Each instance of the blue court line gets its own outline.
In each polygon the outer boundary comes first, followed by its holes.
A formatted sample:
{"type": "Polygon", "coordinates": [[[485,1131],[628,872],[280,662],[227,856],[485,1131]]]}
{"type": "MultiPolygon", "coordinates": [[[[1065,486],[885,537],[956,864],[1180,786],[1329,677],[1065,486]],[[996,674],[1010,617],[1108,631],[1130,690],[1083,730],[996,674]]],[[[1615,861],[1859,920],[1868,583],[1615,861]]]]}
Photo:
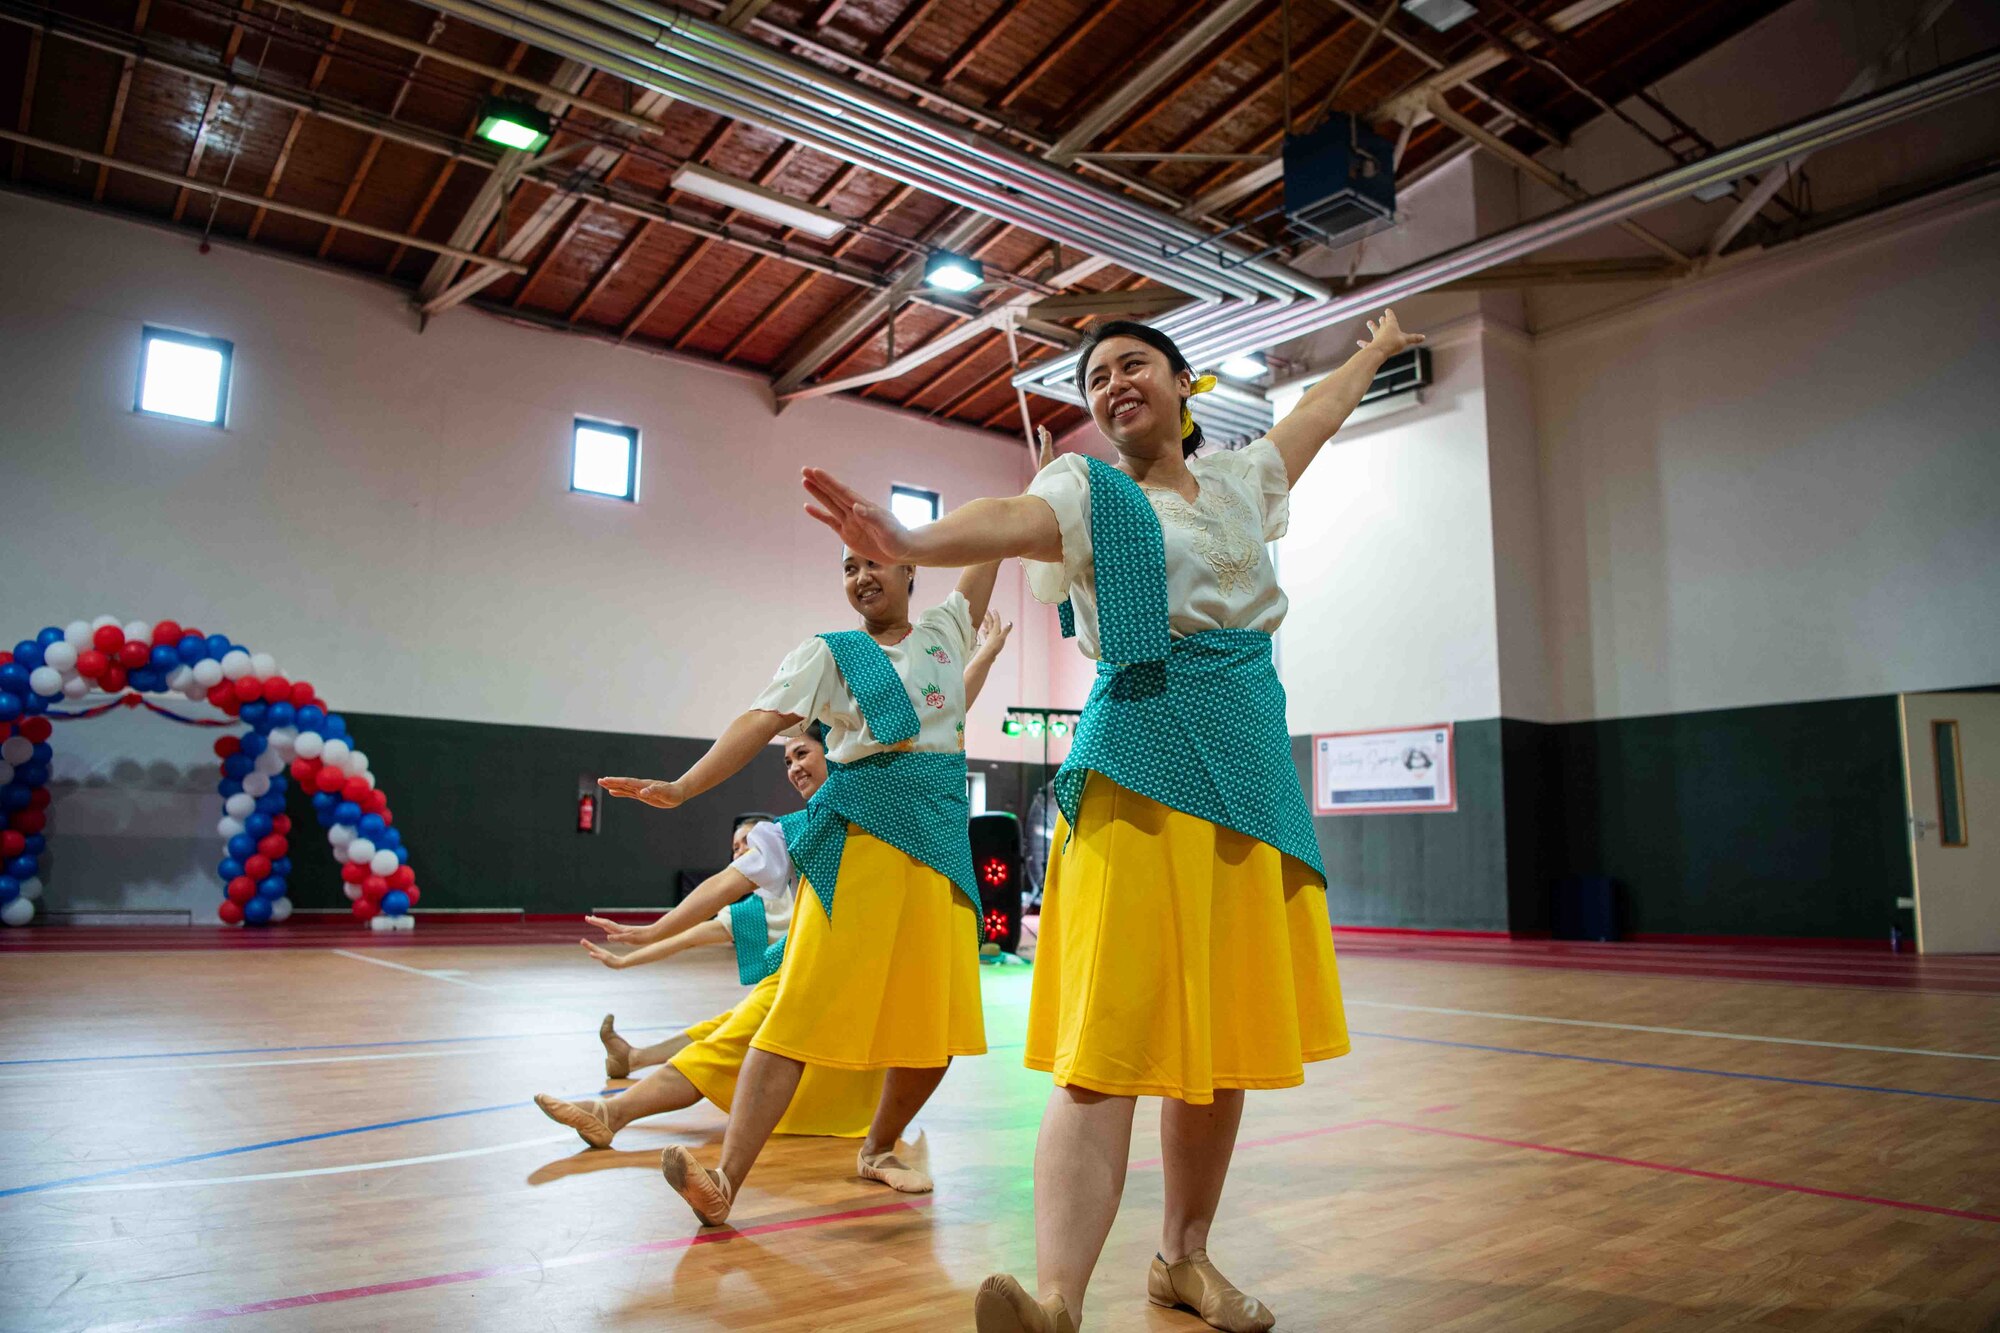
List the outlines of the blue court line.
{"type": "MultiPolygon", "coordinates": [[[[517,1101],[464,1110],[412,1117],[267,1141],[112,1169],[49,1181],[0,1189],[0,1198],[38,1193],[101,1180],[251,1153],[258,1151],[401,1127],[468,1117],[493,1112],[535,1106],[533,1102],[517,1101]]],[[[606,1088],[595,1094],[568,1094],[565,1100],[586,1096],[614,1096],[625,1089],[606,1088]]]]}
{"type": "MultiPolygon", "coordinates": [[[[303,1053],[326,1051],[371,1049],[577,1036],[577,1029],[557,1032],[520,1033],[354,1043],[198,1050],[82,1057],[25,1058],[0,1060],[0,1067],[13,1066],[108,1062],[253,1054],[303,1053]]],[[[641,1032],[684,1029],[688,1024],[656,1024],[620,1029],[625,1032],[641,1032]]]]}
{"type": "Polygon", "coordinates": [[[2000,1105],[2000,1098],[1838,1082],[1627,1060],[1368,1031],[1353,1029],[1350,1035],[1386,1040],[1632,1068],[1811,1087],[2000,1105]]]}

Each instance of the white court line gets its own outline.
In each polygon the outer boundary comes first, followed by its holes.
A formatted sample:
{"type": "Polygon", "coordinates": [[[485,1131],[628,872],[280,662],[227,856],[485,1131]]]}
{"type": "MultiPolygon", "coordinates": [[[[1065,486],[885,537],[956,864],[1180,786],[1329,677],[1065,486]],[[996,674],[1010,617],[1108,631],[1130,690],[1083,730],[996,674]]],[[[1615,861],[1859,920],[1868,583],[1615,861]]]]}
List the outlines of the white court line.
{"type": "Polygon", "coordinates": [[[29,1073],[0,1074],[0,1082],[30,1081],[55,1076],[69,1077],[79,1074],[105,1074],[128,1073],[151,1075],[200,1071],[311,1065],[456,1057],[495,1053],[489,1050],[450,1050],[301,1058],[297,1059],[224,1062],[206,1064],[164,1066],[129,1063],[94,1069],[58,1068],[29,1073]]]}
{"type": "Polygon", "coordinates": [[[2000,1061],[2000,1055],[1849,1043],[1714,1031],[1584,1020],[1351,999],[1346,999],[1345,1004],[1395,1010],[1483,1018],[1761,1043],[1819,1047],[1854,1051],[1990,1061],[2000,1061]]]}
{"type": "Polygon", "coordinates": [[[343,949],[333,949],[332,953],[348,958],[392,969],[433,980],[494,993],[501,993],[501,988],[484,985],[456,976],[443,975],[437,972],[429,971],[343,949]]]}
{"type": "Polygon", "coordinates": [[[381,1170],[475,1157],[565,1141],[578,1142],[573,1132],[507,1143],[416,1157],[270,1173],[164,1181],[135,1181],[110,1184],[72,1186],[46,1192],[52,1194],[127,1192],[263,1182],[381,1170]]]}

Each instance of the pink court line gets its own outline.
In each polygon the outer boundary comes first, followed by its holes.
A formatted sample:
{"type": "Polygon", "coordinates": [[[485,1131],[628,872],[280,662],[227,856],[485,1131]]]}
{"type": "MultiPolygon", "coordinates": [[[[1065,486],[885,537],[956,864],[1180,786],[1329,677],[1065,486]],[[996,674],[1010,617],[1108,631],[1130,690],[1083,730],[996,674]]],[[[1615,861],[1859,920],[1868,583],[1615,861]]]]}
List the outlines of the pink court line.
{"type": "Polygon", "coordinates": [[[179,1326],[484,1280],[495,1277],[528,1274],[610,1259],[634,1257],[751,1237],[818,1227],[838,1222],[878,1217],[925,1207],[931,1202],[929,1195],[910,1200],[730,1230],[707,1230],[695,1234],[534,1262],[501,1265],[214,1308],[175,1315],[95,1327],[98,1333],[117,1333],[179,1326]]]}

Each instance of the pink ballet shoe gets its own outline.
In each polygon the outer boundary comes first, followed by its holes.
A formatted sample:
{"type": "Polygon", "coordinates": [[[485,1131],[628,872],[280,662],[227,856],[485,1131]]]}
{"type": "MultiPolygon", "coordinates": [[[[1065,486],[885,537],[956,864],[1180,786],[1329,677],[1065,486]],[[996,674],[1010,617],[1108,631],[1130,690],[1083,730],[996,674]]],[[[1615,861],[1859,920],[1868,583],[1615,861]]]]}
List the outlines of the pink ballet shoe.
{"type": "Polygon", "coordinates": [[[997,1273],[984,1281],[975,1296],[975,1320],[977,1333],[1077,1333],[1078,1324],[1060,1294],[1037,1300],[1011,1275],[997,1273]]]}
{"type": "Polygon", "coordinates": [[[703,1225],[722,1225],[731,1213],[733,1189],[723,1172],[702,1167],[685,1147],[672,1146],[663,1150],[661,1161],[662,1174],[669,1186],[685,1200],[703,1225]]]}
{"type": "MultiPolygon", "coordinates": [[[[921,1166],[906,1163],[891,1150],[870,1155],[863,1146],[857,1154],[857,1174],[864,1179],[882,1183],[899,1192],[917,1194],[930,1193],[934,1187],[932,1178],[921,1166]]],[[[922,1143],[912,1148],[912,1156],[922,1161],[922,1143]]]]}
{"type": "Polygon", "coordinates": [[[1276,1317],[1263,1303],[1242,1293],[1216,1270],[1204,1250],[1195,1250],[1182,1260],[1169,1266],[1157,1253],[1149,1268],[1147,1286],[1149,1302],[1163,1307],[1189,1309],[1213,1327],[1228,1333],[1266,1333],[1276,1324],[1276,1317]]]}
{"type": "Polygon", "coordinates": [[[632,1050],[628,1042],[616,1034],[613,1015],[607,1013],[600,1026],[600,1039],[605,1049],[605,1071],[607,1079],[624,1079],[630,1077],[630,1059],[632,1050]]]}
{"type": "Polygon", "coordinates": [[[577,1132],[586,1145],[594,1149],[608,1149],[615,1132],[608,1123],[606,1103],[600,1099],[587,1099],[577,1102],[571,1102],[546,1094],[536,1094],[534,1102],[549,1118],[577,1132]]]}

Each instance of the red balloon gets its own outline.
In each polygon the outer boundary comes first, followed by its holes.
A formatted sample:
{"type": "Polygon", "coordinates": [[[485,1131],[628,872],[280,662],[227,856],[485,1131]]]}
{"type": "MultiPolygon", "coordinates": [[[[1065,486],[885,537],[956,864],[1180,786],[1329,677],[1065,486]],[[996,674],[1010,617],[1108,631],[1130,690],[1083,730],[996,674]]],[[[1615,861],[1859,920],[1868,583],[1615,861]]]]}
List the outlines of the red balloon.
{"type": "Polygon", "coordinates": [[[292,821],[290,815],[280,814],[273,817],[273,832],[279,835],[288,835],[292,828],[292,821]]]}
{"type": "Polygon", "coordinates": [[[379,913],[379,904],[371,901],[364,896],[354,901],[352,905],[353,915],[359,920],[365,921],[371,919],[379,913]]]}
{"type": "Polygon", "coordinates": [[[207,699],[213,705],[220,708],[234,701],[234,694],[232,685],[228,682],[219,682],[207,691],[207,699]]]}
{"type": "Polygon", "coordinates": [[[114,664],[106,667],[98,677],[99,685],[107,692],[117,692],[122,690],[127,682],[126,669],[120,665],[114,664]]]}
{"type": "Polygon", "coordinates": [[[225,735],[216,740],[213,747],[214,751],[219,758],[227,758],[237,753],[240,749],[240,738],[233,735],[225,735]]]}
{"type": "Polygon", "coordinates": [[[79,674],[86,678],[95,679],[101,675],[111,663],[106,653],[92,648],[79,653],[76,666],[79,674]]]}
{"type": "Polygon", "coordinates": [[[123,644],[118,650],[116,656],[119,663],[129,671],[142,668],[150,662],[150,649],[147,644],[132,639],[123,644]]]}
{"type": "Polygon", "coordinates": [[[350,884],[360,884],[367,878],[370,872],[367,866],[351,862],[342,865],[340,873],[343,881],[350,884]]]}
{"type": "Polygon", "coordinates": [[[404,890],[411,908],[416,907],[421,898],[421,892],[413,883],[404,890]]]}
{"type": "Polygon", "coordinates": [[[0,665],[10,664],[14,661],[14,657],[11,651],[0,651],[0,665]]]}
{"type": "Polygon", "coordinates": [[[240,714],[241,704],[234,696],[232,691],[220,706],[221,710],[228,715],[233,717],[240,714]]]}
{"type": "Polygon", "coordinates": [[[53,726],[47,717],[35,716],[23,720],[19,725],[19,733],[31,742],[40,743],[47,741],[52,734],[53,726]]]}
{"type": "Polygon", "coordinates": [[[264,837],[258,844],[258,853],[274,860],[284,857],[289,849],[288,840],[275,832],[264,837]]]}
{"type": "Polygon", "coordinates": [[[49,790],[45,787],[34,788],[30,793],[28,809],[36,811],[40,811],[46,809],[50,803],[51,797],[49,790]]]}
{"type": "Polygon", "coordinates": [[[365,781],[359,778],[347,778],[341,788],[341,796],[344,801],[350,801],[359,804],[371,789],[365,781]]]}
{"type": "Polygon", "coordinates": [[[42,833],[46,826],[46,816],[44,811],[39,809],[23,809],[17,811],[11,816],[9,823],[13,829],[25,835],[31,835],[42,833]]]}
{"type": "Polygon", "coordinates": [[[366,796],[362,799],[360,803],[365,813],[385,815],[385,822],[392,822],[387,819],[388,801],[385,793],[379,789],[371,788],[366,796]]]}
{"type": "Polygon", "coordinates": [[[308,682],[294,682],[291,687],[290,694],[290,700],[296,708],[303,708],[313,701],[313,688],[308,682]]]}
{"type": "Polygon", "coordinates": [[[405,863],[399,866],[386,878],[390,889],[407,890],[414,885],[415,877],[413,869],[405,863]]]}
{"type": "Polygon", "coordinates": [[[302,784],[313,783],[320,766],[318,761],[313,759],[297,758],[291,763],[290,772],[293,778],[302,784]]]}
{"type": "Polygon", "coordinates": [[[230,902],[238,904],[246,903],[256,896],[256,882],[247,873],[230,881],[226,888],[226,894],[230,902]]]}
{"type": "Polygon", "coordinates": [[[263,681],[262,698],[268,703],[288,702],[290,698],[290,684],[283,676],[274,676],[263,681]]]}
{"type": "Polygon", "coordinates": [[[272,873],[272,858],[260,852],[245,859],[243,864],[245,880],[253,885],[272,873]]]}
{"type": "Polygon", "coordinates": [[[379,902],[382,896],[388,892],[390,887],[386,880],[379,876],[370,875],[363,880],[361,885],[362,893],[365,898],[379,902]]]}
{"type": "Polygon", "coordinates": [[[230,899],[226,899],[218,905],[217,916],[225,923],[231,925],[240,924],[244,918],[243,910],[240,904],[230,899]]]}
{"type": "Polygon", "coordinates": [[[251,676],[244,676],[234,682],[233,693],[238,702],[250,702],[262,698],[262,686],[260,681],[251,676]]]}
{"type": "Polygon", "coordinates": [[[341,790],[345,782],[345,774],[339,769],[323,766],[315,778],[315,785],[318,790],[331,793],[341,790]]]}
{"type": "Polygon", "coordinates": [[[115,625],[106,625],[95,630],[92,639],[93,644],[96,649],[108,655],[118,652],[126,640],[122,628],[115,625]]]}
{"type": "Polygon", "coordinates": [[[179,624],[171,620],[161,620],[155,624],[151,641],[154,645],[176,645],[183,636],[183,630],[179,624]]]}
{"type": "Polygon", "coordinates": [[[200,630],[193,626],[189,625],[180,627],[180,637],[184,638],[191,635],[205,640],[207,636],[200,630]]]}
{"type": "Polygon", "coordinates": [[[23,854],[25,850],[25,836],[11,828],[0,833],[0,858],[10,860],[23,854]]]}

